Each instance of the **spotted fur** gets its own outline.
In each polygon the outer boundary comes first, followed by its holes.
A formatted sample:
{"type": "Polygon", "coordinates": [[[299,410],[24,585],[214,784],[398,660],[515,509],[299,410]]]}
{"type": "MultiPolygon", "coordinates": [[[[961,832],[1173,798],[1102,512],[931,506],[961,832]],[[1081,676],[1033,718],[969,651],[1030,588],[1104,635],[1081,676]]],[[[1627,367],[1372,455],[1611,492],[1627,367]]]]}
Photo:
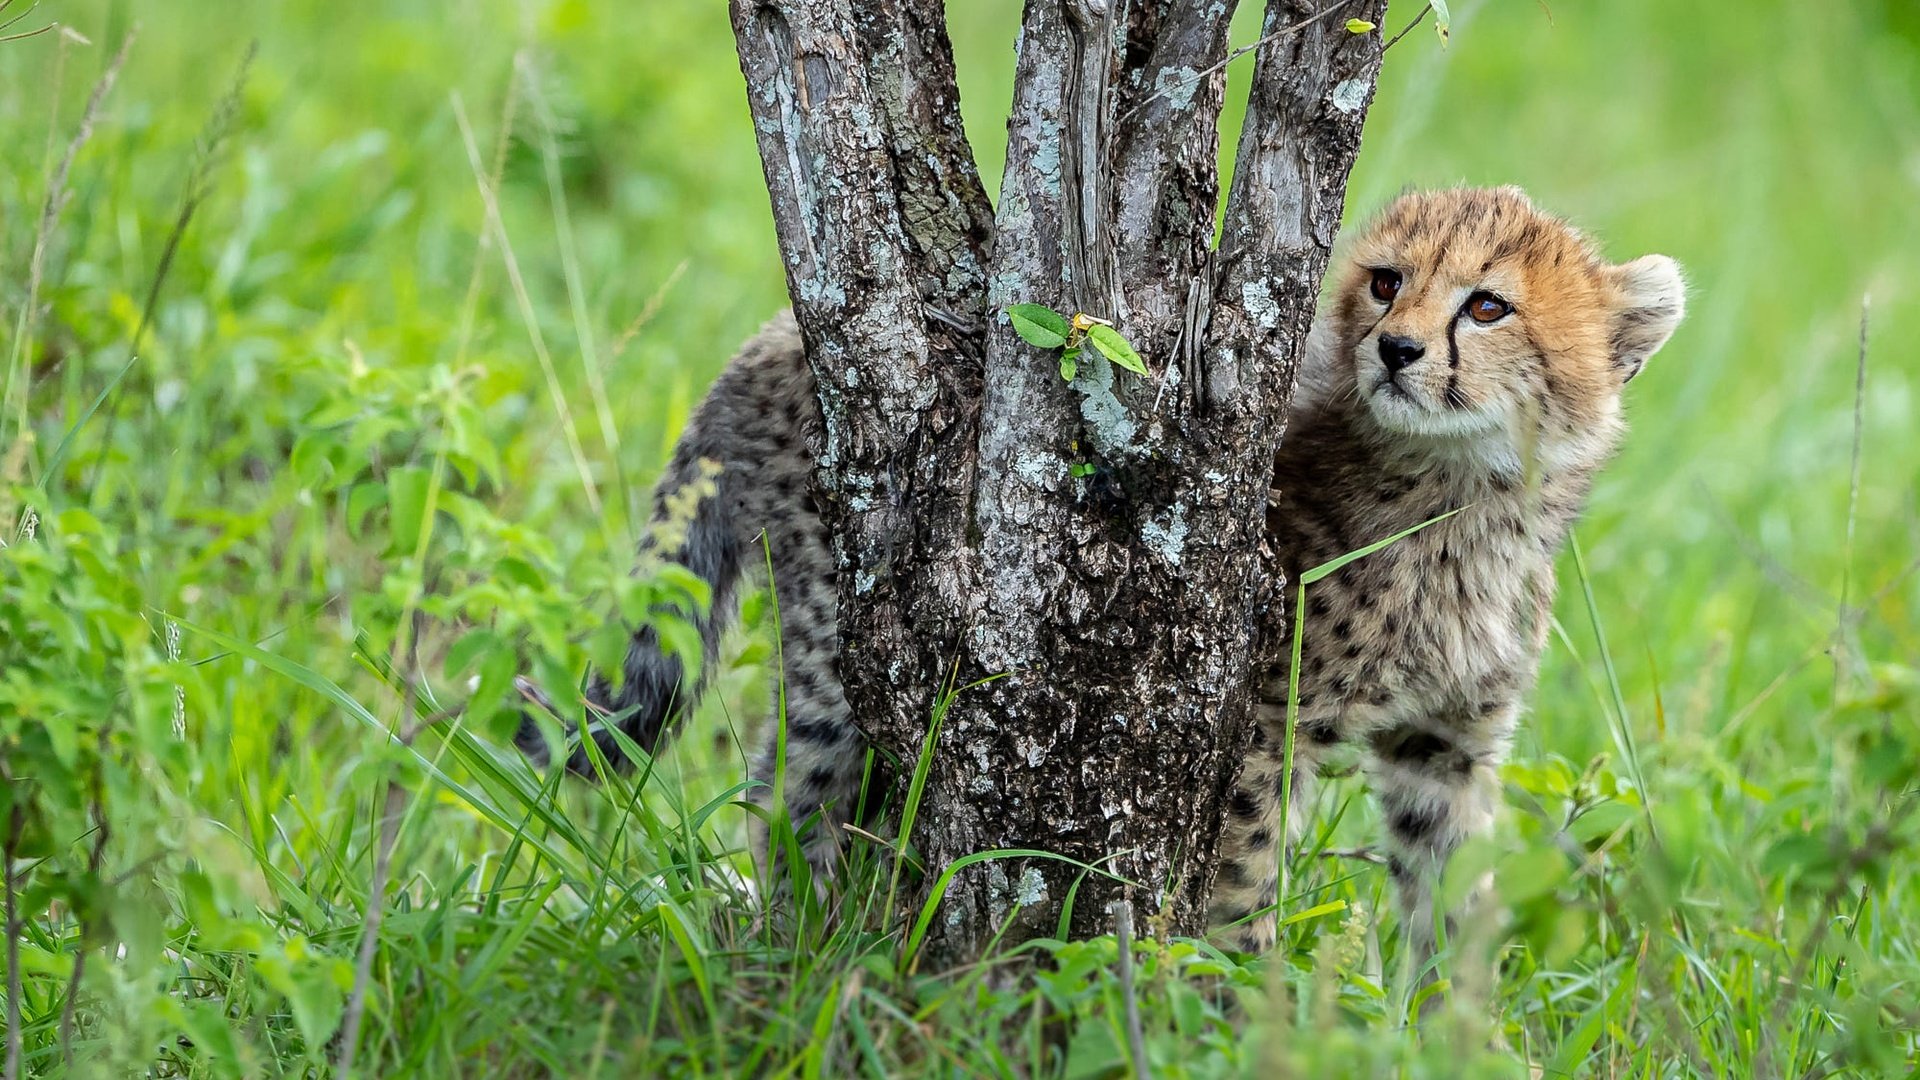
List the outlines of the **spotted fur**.
{"type": "MultiPolygon", "coordinates": [[[[1298,840],[1307,817],[1318,767],[1334,747],[1351,742],[1363,750],[1387,834],[1388,862],[1414,944],[1422,949],[1434,940],[1431,886],[1450,853],[1467,837],[1490,827],[1497,794],[1495,776],[1536,671],[1555,588],[1553,561],[1600,468],[1621,437],[1620,391],[1675,329],[1684,309],[1684,289],[1675,263],[1660,255],[1612,266],[1571,226],[1536,209],[1517,188],[1408,193],[1363,228],[1330,272],[1330,299],[1314,331],[1288,433],[1277,459],[1269,519],[1270,541],[1290,581],[1307,569],[1452,511],[1454,515],[1339,571],[1308,588],[1288,840],[1298,840]],[[1466,310],[1484,293],[1512,307],[1504,317],[1481,325],[1466,310]],[[1394,370],[1383,354],[1383,337],[1421,355],[1394,370]],[[1398,275],[1398,294],[1385,301],[1374,292],[1376,270],[1398,275]]],[[[1255,746],[1231,802],[1211,915],[1235,944],[1252,952],[1270,947],[1276,934],[1273,914],[1247,919],[1276,900],[1291,612],[1273,618],[1255,746]]]]}

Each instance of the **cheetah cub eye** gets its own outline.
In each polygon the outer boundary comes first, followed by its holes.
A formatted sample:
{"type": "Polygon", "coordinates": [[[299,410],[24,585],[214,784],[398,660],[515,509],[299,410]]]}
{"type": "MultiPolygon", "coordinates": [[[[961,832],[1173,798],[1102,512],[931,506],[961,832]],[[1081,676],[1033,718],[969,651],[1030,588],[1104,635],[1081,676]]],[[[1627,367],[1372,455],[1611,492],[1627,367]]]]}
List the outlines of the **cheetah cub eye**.
{"type": "Polygon", "coordinates": [[[1476,291],[1469,296],[1462,310],[1469,317],[1478,323],[1485,324],[1495,323],[1511,314],[1514,310],[1512,305],[1502,298],[1492,293],[1484,291],[1476,291]]]}
{"type": "Polygon", "coordinates": [[[1399,293],[1402,283],[1402,277],[1399,272],[1389,268],[1376,268],[1371,271],[1371,290],[1373,297],[1383,303],[1391,303],[1399,293]]]}

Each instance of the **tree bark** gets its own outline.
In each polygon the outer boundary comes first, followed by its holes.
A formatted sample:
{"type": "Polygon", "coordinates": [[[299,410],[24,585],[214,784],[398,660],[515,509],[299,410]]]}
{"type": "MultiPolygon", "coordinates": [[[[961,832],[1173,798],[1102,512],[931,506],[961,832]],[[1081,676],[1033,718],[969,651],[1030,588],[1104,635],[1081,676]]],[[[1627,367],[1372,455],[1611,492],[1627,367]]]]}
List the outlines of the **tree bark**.
{"type": "MultiPolygon", "coordinates": [[[[1347,19],[1381,20],[1386,0],[1270,0],[1218,250],[1218,135],[1231,4],[1209,0],[1029,0],[1023,20],[999,207],[991,211],[963,136],[941,0],[732,0],[733,20],[792,296],[827,420],[817,474],[841,569],[841,673],[864,732],[899,762],[917,758],[943,685],[998,677],[959,694],[947,715],[913,839],[931,873],[975,851],[1045,849],[1130,879],[1173,932],[1200,933],[1224,803],[1246,747],[1262,622],[1279,586],[1259,557],[1271,465],[1380,60],[1380,34],[1347,31],[1347,19]],[[1153,373],[1144,380],[1087,353],[1073,384],[1009,329],[1003,310],[1023,301],[1113,319],[1153,373]]],[[[1011,939],[1051,932],[1079,871],[1055,860],[1003,858],[971,866],[954,879],[927,945],[936,963],[971,957],[1012,919],[1011,939]]],[[[1078,885],[1073,932],[1099,932],[1110,884],[1094,876],[1078,885]]]]}

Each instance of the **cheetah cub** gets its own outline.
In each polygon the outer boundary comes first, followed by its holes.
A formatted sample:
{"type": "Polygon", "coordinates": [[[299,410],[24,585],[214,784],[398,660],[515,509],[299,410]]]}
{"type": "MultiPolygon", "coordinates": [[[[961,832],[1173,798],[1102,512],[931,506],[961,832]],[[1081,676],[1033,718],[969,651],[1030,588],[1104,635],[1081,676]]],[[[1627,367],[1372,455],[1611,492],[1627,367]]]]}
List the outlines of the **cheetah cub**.
{"type": "MultiPolygon", "coordinates": [[[[1308,588],[1287,841],[1301,837],[1322,759],[1343,742],[1361,747],[1388,835],[1388,863],[1415,955],[1427,955],[1435,939],[1432,888],[1445,861],[1467,836],[1489,829],[1498,795],[1496,776],[1544,644],[1555,586],[1554,559],[1600,468],[1622,437],[1620,392],[1674,331],[1684,312],[1684,286],[1675,262],[1657,254],[1615,266],[1566,223],[1539,210],[1516,188],[1407,193],[1365,226],[1329,274],[1329,300],[1314,329],[1283,447],[1277,455],[1268,523],[1272,549],[1290,581],[1316,565],[1449,512],[1454,515],[1347,567],[1308,588]]],[[[1275,916],[1246,917],[1275,901],[1292,612],[1271,618],[1254,747],[1230,804],[1211,916],[1229,942],[1250,952],[1272,947],[1275,916]]]]}
{"type": "MultiPolygon", "coordinates": [[[[1441,863],[1466,835],[1490,823],[1494,774],[1537,663],[1553,589],[1552,561],[1596,471],[1620,437],[1619,392],[1680,321],[1684,290],[1674,262],[1658,255],[1610,266],[1577,233],[1511,188],[1408,194],[1385,209],[1331,272],[1334,301],[1316,325],[1289,432],[1277,460],[1268,538],[1291,580],[1302,570],[1453,509],[1460,513],[1347,568],[1311,590],[1289,829],[1298,838],[1319,761],[1341,741],[1367,746],[1392,840],[1391,867],[1417,940],[1432,940],[1429,887],[1441,863]]],[[[837,672],[836,569],[827,531],[808,493],[811,448],[823,428],[814,381],[790,313],[766,325],[722,373],[682,434],[656,496],[656,520],[706,486],[693,515],[658,554],[690,569],[712,585],[711,615],[700,626],[710,669],[744,575],[757,565],[764,531],[779,586],[788,732],[785,797],[816,868],[829,872],[857,796],[864,750],[837,672]]],[[[1274,900],[1286,684],[1284,661],[1258,673],[1263,702],[1257,741],[1231,804],[1213,920],[1250,952],[1273,944],[1275,918],[1245,919],[1274,900]]],[[[650,751],[699,692],[645,627],[635,634],[618,684],[596,677],[585,694],[598,721],[587,732],[610,761],[624,760],[612,727],[650,751]]],[[[547,760],[547,740],[529,717],[516,741],[536,762],[547,760]]],[[[1288,655],[1289,619],[1276,611],[1268,634],[1274,658],[1288,655]]],[[[757,779],[773,777],[771,731],[751,769],[757,779]]],[[[575,739],[566,766],[591,777],[590,757],[575,739]]],[[[765,860],[765,830],[755,832],[756,859],[765,860]]]]}

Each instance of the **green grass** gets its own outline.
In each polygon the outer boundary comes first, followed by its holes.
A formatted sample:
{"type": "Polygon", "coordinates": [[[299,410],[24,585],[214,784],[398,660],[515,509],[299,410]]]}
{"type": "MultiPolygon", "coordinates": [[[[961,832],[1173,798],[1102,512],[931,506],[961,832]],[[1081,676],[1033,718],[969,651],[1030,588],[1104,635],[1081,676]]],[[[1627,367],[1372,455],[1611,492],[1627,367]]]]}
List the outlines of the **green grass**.
{"type": "MultiPolygon", "coordinates": [[[[1130,1052],[1115,940],[1026,942],[955,973],[914,970],[905,922],[889,915],[896,852],[862,841],[844,887],[758,922],[745,898],[743,751],[768,710],[765,599],[695,725],[648,770],[594,789],[542,780],[505,751],[507,681],[525,657],[550,687],[621,644],[609,614],[701,599],[665,572],[626,576],[639,507],[688,409],[740,339],[780,306],[783,283],[723,4],[546,2],[149,5],[50,0],[8,34],[55,18],[77,29],[0,45],[0,751],[8,800],[33,794],[16,844],[25,1072],[261,1077],[331,1073],[347,1012],[362,1003],[355,1061],[363,1075],[1120,1075],[1130,1052]],[[36,287],[28,274],[48,187],[96,79],[135,22],[140,33],[73,166],[36,287]],[[212,125],[252,39],[260,46],[223,139],[212,125]],[[89,957],[67,1017],[77,947],[89,957]],[[200,174],[205,194],[171,242],[200,174]]],[[[1391,50],[1350,200],[1363,213],[1406,184],[1515,182],[1592,230],[1617,259],[1661,250],[1688,268],[1690,319],[1628,393],[1634,430],[1564,558],[1555,637],[1510,770],[1499,838],[1462,854],[1457,879],[1493,867],[1503,899],[1441,962],[1454,988],[1414,1031],[1382,869],[1342,854],[1376,835],[1359,778],[1331,784],[1282,902],[1283,950],[1246,963],[1198,942],[1155,940],[1153,912],[1140,912],[1132,984],[1154,1075],[1907,1075],[1920,1063],[1920,890],[1909,792],[1920,755],[1920,360],[1920,14],[1908,3],[1455,2],[1450,48],[1422,27],[1391,50]],[[1855,426],[1856,339],[1864,295],[1873,294],[1867,391],[1855,426]],[[1497,948],[1497,979],[1467,958],[1497,948]]],[[[952,4],[971,131],[986,171],[998,173],[1017,4],[1009,0],[952,4]]],[[[1419,10],[1396,0],[1389,31],[1419,10]]]]}

